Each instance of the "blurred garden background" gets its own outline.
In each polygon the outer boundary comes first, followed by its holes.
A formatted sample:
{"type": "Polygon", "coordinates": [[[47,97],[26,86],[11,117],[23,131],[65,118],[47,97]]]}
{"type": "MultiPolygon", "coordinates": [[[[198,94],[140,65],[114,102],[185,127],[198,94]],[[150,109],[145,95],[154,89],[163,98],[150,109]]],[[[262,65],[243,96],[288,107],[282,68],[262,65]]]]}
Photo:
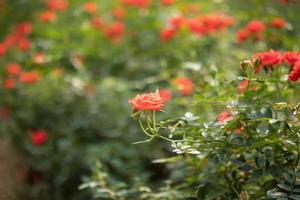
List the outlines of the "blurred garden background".
{"type": "Polygon", "coordinates": [[[265,199],[300,200],[299,146],[298,140],[300,132],[298,107],[300,88],[297,80],[300,75],[300,0],[41,0],[37,1],[21,0],[0,0],[0,200],[85,200],[89,199],[120,200],[232,200],[265,199]],[[163,108],[148,108],[151,99],[133,99],[136,95],[145,93],[156,96],[163,108]],[[142,102],[142,108],[136,105],[142,102]]]}

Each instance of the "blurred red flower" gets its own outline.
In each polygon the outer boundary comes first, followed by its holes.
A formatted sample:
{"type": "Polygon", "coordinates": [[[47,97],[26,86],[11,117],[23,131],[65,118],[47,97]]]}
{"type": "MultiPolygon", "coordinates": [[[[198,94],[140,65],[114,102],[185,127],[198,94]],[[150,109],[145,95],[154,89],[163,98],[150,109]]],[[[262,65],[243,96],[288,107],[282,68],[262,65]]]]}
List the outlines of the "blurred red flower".
{"type": "Polygon", "coordinates": [[[174,84],[182,95],[187,95],[192,93],[193,91],[193,83],[189,78],[185,77],[180,77],[173,80],[173,82],[174,84]]]}
{"type": "Polygon", "coordinates": [[[0,43],[0,56],[6,55],[5,54],[7,50],[6,46],[4,44],[0,43]]]}
{"type": "Polygon", "coordinates": [[[123,0],[121,1],[124,5],[137,7],[140,8],[146,8],[150,6],[151,2],[151,0],[123,0]]]}
{"type": "Polygon", "coordinates": [[[97,29],[102,29],[104,27],[104,23],[100,16],[95,16],[93,17],[91,22],[93,27],[97,29]]]}
{"type": "Polygon", "coordinates": [[[65,11],[68,7],[68,1],[66,0],[48,0],[47,3],[47,8],[53,10],[61,11],[65,11]]]}
{"type": "Polygon", "coordinates": [[[265,26],[263,22],[259,20],[253,20],[251,21],[247,24],[246,29],[251,33],[261,33],[265,31],[265,26]]]}
{"type": "Polygon", "coordinates": [[[176,29],[172,28],[166,28],[162,30],[161,29],[160,36],[161,41],[166,42],[167,42],[175,37],[177,33],[176,29]]]}
{"type": "Polygon", "coordinates": [[[31,71],[29,72],[25,72],[21,73],[20,77],[19,78],[22,83],[27,84],[32,84],[37,82],[38,80],[39,82],[40,76],[36,71],[31,71]]]}
{"type": "Polygon", "coordinates": [[[299,52],[285,52],[283,56],[283,60],[288,64],[290,65],[294,65],[299,59],[300,61],[300,56],[299,52]]]}
{"type": "Polygon", "coordinates": [[[97,6],[95,2],[89,1],[90,2],[86,2],[84,5],[84,10],[88,13],[93,13],[97,11],[97,6]]]}
{"type": "Polygon", "coordinates": [[[9,78],[10,79],[6,79],[4,83],[4,87],[7,89],[14,89],[15,87],[15,81],[13,79],[9,78]]]}
{"type": "Polygon", "coordinates": [[[182,27],[185,23],[185,18],[183,16],[179,15],[178,15],[176,16],[175,16],[169,19],[169,24],[172,26],[177,29],[182,27]]]}
{"type": "Polygon", "coordinates": [[[145,110],[161,110],[164,105],[164,101],[162,97],[160,95],[158,91],[157,91],[153,93],[147,93],[139,95],[138,94],[135,98],[129,99],[128,103],[131,105],[134,111],[145,110]]]}
{"type": "Polygon", "coordinates": [[[48,140],[48,136],[47,132],[41,129],[37,129],[39,130],[32,130],[28,131],[30,132],[31,143],[36,146],[38,146],[42,145],[48,140]]]}
{"type": "Polygon", "coordinates": [[[125,9],[121,7],[116,7],[118,8],[114,8],[112,11],[112,16],[119,20],[125,19],[124,18],[126,14],[126,10],[125,9]]]}
{"type": "Polygon", "coordinates": [[[192,19],[188,19],[187,22],[188,29],[193,33],[194,33],[201,36],[202,35],[205,33],[205,28],[203,24],[198,20],[200,19],[193,18],[192,19]]]}
{"type": "Polygon", "coordinates": [[[20,65],[16,63],[11,63],[13,64],[9,64],[7,67],[7,73],[11,74],[12,75],[19,75],[21,72],[21,67],[20,65]]]}
{"type": "Polygon", "coordinates": [[[56,13],[51,11],[46,11],[42,13],[39,18],[41,20],[39,21],[46,22],[51,22],[55,20],[56,18],[56,13]]]}
{"type": "Polygon", "coordinates": [[[104,33],[106,37],[114,40],[118,40],[123,36],[125,28],[125,24],[121,22],[116,22],[112,24],[107,27],[106,28],[106,29],[104,33]]]}
{"type": "Polygon", "coordinates": [[[32,23],[30,22],[23,22],[18,24],[17,24],[15,28],[15,34],[20,35],[30,35],[32,32],[32,23]]]}
{"type": "Polygon", "coordinates": [[[161,0],[161,2],[160,0],[161,4],[166,5],[164,6],[169,6],[174,4],[175,2],[175,0],[161,0]]]}
{"type": "Polygon", "coordinates": [[[294,65],[294,66],[288,77],[290,81],[297,81],[299,79],[300,75],[300,61],[297,61],[294,65]]]}
{"type": "Polygon", "coordinates": [[[222,125],[227,124],[225,123],[233,119],[232,111],[230,110],[226,110],[224,111],[217,116],[217,121],[222,125]]]}
{"type": "Polygon", "coordinates": [[[273,18],[271,22],[271,27],[278,29],[281,29],[286,27],[287,23],[283,18],[273,18]]]}
{"type": "Polygon", "coordinates": [[[165,102],[166,102],[170,100],[172,96],[172,95],[171,91],[167,89],[160,89],[159,91],[159,95],[160,95],[164,103],[165,102]]]}
{"type": "Polygon", "coordinates": [[[250,34],[247,29],[240,29],[237,33],[237,35],[236,35],[238,43],[241,43],[245,41],[249,38],[250,34]]]}
{"type": "Polygon", "coordinates": [[[31,45],[31,43],[28,39],[21,37],[23,38],[19,38],[18,41],[18,46],[22,51],[26,51],[30,49],[31,45]]]}

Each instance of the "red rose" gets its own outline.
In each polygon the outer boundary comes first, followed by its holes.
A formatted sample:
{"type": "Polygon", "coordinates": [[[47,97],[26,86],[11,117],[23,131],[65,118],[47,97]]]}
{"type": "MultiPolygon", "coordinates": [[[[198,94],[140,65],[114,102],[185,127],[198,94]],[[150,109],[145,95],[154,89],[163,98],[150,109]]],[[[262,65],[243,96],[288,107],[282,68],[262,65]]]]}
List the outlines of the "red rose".
{"type": "Polygon", "coordinates": [[[12,75],[19,75],[21,72],[21,68],[19,64],[13,63],[11,65],[10,63],[7,67],[7,73],[11,74],[12,75]]]}
{"type": "Polygon", "coordinates": [[[47,8],[53,10],[64,11],[68,8],[68,4],[67,0],[48,0],[47,3],[47,8]]]}
{"type": "Polygon", "coordinates": [[[30,35],[32,32],[32,23],[30,22],[23,22],[18,24],[17,24],[15,28],[15,34],[20,35],[30,35]]]}
{"type": "Polygon", "coordinates": [[[182,95],[187,95],[192,93],[193,91],[193,83],[189,78],[185,77],[180,77],[176,79],[173,82],[179,91],[182,95]]]}
{"type": "Polygon", "coordinates": [[[51,22],[55,20],[56,18],[56,13],[51,11],[46,11],[42,13],[39,18],[41,22],[51,22]]]}
{"type": "Polygon", "coordinates": [[[205,33],[205,28],[203,24],[201,23],[199,19],[192,18],[192,19],[187,20],[187,24],[188,28],[191,32],[201,36],[202,35],[205,33]]]}
{"type": "Polygon", "coordinates": [[[112,14],[115,18],[120,20],[124,19],[125,15],[126,15],[126,11],[121,7],[116,7],[118,8],[113,9],[112,14]]]}
{"type": "Polygon", "coordinates": [[[31,142],[32,144],[37,146],[42,145],[46,142],[48,138],[48,134],[43,130],[41,129],[40,129],[33,131],[32,129],[30,132],[31,142]]]}
{"type": "Polygon", "coordinates": [[[246,29],[251,33],[260,33],[265,31],[265,26],[263,22],[259,20],[253,20],[251,21],[247,24],[246,29]]]}
{"type": "Polygon", "coordinates": [[[16,35],[11,34],[11,35],[6,36],[3,43],[6,47],[7,48],[11,47],[16,44],[17,40],[17,39],[16,35]]]}
{"type": "Polygon", "coordinates": [[[161,110],[164,105],[164,101],[162,97],[159,95],[158,91],[154,93],[147,93],[139,95],[138,94],[135,98],[129,99],[128,103],[132,105],[132,106],[135,111],[144,110],[161,110]]]}
{"type": "Polygon", "coordinates": [[[233,119],[233,115],[231,110],[226,110],[224,111],[217,116],[217,121],[222,125],[227,124],[225,123],[233,119]]]}
{"type": "Polygon", "coordinates": [[[170,28],[167,28],[163,29],[160,33],[160,37],[161,41],[166,42],[167,42],[175,37],[177,33],[176,29],[170,28]]]}
{"type": "Polygon", "coordinates": [[[241,93],[245,92],[247,88],[250,83],[250,81],[248,80],[244,80],[240,82],[238,88],[238,92],[241,93]]]}
{"type": "Polygon", "coordinates": [[[169,21],[169,24],[173,26],[173,27],[177,29],[182,27],[185,23],[185,18],[183,16],[179,15],[177,16],[172,17],[169,21]]]}
{"type": "Polygon", "coordinates": [[[7,89],[14,89],[15,87],[15,81],[12,79],[6,79],[4,83],[4,87],[7,89]]]}
{"type": "Polygon", "coordinates": [[[102,29],[104,27],[104,23],[102,19],[100,18],[102,17],[96,16],[93,17],[91,22],[94,28],[98,29],[102,29]]]}
{"type": "Polygon", "coordinates": [[[285,52],[283,56],[283,60],[288,64],[290,65],[294,65],[300,58],[300,56],[299,52],[285,52]]]}
{"type": "Polygon", "coordinates": [[[170,100],[172,96],[172,94],[170,90],[166,89],[160,89],[159,92],[159,94],[163,100],[163,102],[166,102],[170,100]]]}
{"type": "Polygon", "coordinates": [[[272,69],[273,66],[276,65],[281,64],[282,60],[281,52],[279,51],[269,50],[271,51],[265,52],[256,53],[254,56],[254,61],[259,60],[260,64],[260,65],[256,70],[257,74],[259,72],[261,68],[268,67],[272,69]]]}
{"type": "Polygon", "coordinates": [[[286,27],[287,23],[284,19],[280,18],[273,18],[271,22],[271,27],[278,29],[281,29],[286,27]]]}
{"type": "Polygon", "coordinates": [[[0,43],[0,56],[6,55],[5,54],[7,50],[6,46],[4,44],[0,43]]]}
{"type": "Polygon", "coordinates": [[[31,71],[29,72],[25,72],[21,73],[20,77],[19,78],[21,82],[27,84],[31,84],[35,83],[40,79],[40,75],[36,72],[35,71],[31,71]]]}
{"type": "Polygon", "coordinates": [[[243,42],[249,38],[250,34],[247,29],[240,29],[237,33],[237,37],[236,35],[238,43],[242,43],[243,42]]]}
{"type": "Polygon", "coordinates": [[[121,38],[122,37],[124,33],[125,27],[124,23],[120,22],[116,22],[112,24],[107,27],[105,31],[105,36],[108,38],[115,40],[117,39],[117,40],[121,38]]]}
{"type": "Polygon", "coordinates": [[[299,79],[300,75],[300,61],[297,61],[294,65],[294,66],[288,77],[290,81],[297,81],[299,79]]]}
{"type": "Polygon", "coordinates": [[[18,46],[22,51],[26,51],[29,50],[30,46],[31,48],[31,43],[28,39],[24,38],[19,38],[18,41],[18,46]]]}
{"type": "Polygon", "coordinates": [[[88,2],[84,4],[84,10],[88,13],[93,13],[97,11],[97,6],[95,2],[90,2],[92,1],[88,2]]]}
{"type": "MultiPolygon", "coordinates": [[[[249,86],[250,84],[250,80],[244,80],[240,82],[238,88],[238,92],[241,93],[245,92],[249,86]]],[[[257,87],[251,87],[250,90],[254,90],[255,92],[256,88],[257,87]]]]}

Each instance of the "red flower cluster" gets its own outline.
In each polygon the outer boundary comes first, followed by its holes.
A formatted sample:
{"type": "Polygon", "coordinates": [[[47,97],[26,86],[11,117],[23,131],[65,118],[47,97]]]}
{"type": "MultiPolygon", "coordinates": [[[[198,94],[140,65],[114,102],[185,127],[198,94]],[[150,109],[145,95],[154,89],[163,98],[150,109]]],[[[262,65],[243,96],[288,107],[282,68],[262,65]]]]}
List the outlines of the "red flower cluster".
{"type": "Polygon", "coordinates": [[[19,24],[18,24],[14,27],[12,32],[10,35],[6,36],[4,40],[1,42],[0,43],[0,56],[2,56],[6,54],[7,50],[8,50],[11,48],[16,47],[23,51],[27,51],[30,47],[31,46],[31,42],[28,40],[28,36],[32,33],[32,24],[29,22],[23,22],[19,24]]]}
{"type": "Polygon", "coordinates": [[[32,84],[36,82],[40,79],[40,77],[38,73],[34,71],[24,72],[23,73],[20,65],[16,63],[11,63],[13,64],[8,64],[6,70],[7,74],[7,78],[5,79],[3,84],[6,89],[14,89],[16,86],[16,81],[19,81],[26,84],[32,84]]]}
{"type": "Polygon", "coordinates": [[[150,6],[151,2],[151,0],[123,0],[121,1],[124,5],[129,6],[131,6],[141,8],[146,8],[150,6]]]}
{"type": "Polygon", "coordinates": [[[39,130],[32,130],[28,131],[30,132],[31,143],[36,146],[38,146],[42,145],[48,140],[48,136],[47,132],[41,129],[37,129],[39,130]]]}
{"type": "Polygon", "coordinates": [[[229,27],[235,24],[235,20],[232,17],[221,14],[206,14],[208,15],[203,15],[196,18],[194,18],[187,20],[187,25],[189,29],[189,30],[197,35],[209,35],[218,31],[224,31],[229,27]]]}
{"type": "Polygon", "coordinates": [[[19,64],[13,63],[8,65],[6,70],[8,75],[8,76],[4,82],[4,87],[7,89],[14,89],[16,87],[15,78],[14,76],[19,76],[21,72],[21,68],[19,64]]]}
{"type": "Polygon", "coordinates": [[[261,40],[263,36],[263,34],[265,30],[265,25],[262,21],[258,20],[252,20],[247,24],[245,28],[240,29],[237,33],[237,40],[240,44],[249,38],[253,38],[255,40],[261,40]]]}
{"type": "Polygon", "coordinates": [[[21,73],[20,78],[19,78],[22,83],[27,84],[33,84],[40,80],[40,75],[35,71],[28,71],[30,72],[25,72],[21,73]]]}
{"type": "Polygon", "coordinates": [[[161,110],[164,105],[164,100],[160,95],[158,91],[157,92],[151,93],[147,93],[139,95],[138,94],[135,98],[129,99],[128,103],[131,104],[134,111],[147,110],[161,110]]]}
{"type": "Polygon", "coordinates": [[[207,15],[203,15],[193,18],[186,19],[182,16],[177,16],[173,17],[169,20],[168,27],[166,28],[161,31],[161,40],[165,42],[175,37],[179,29],[184,26],[187,26],[190,32],[194,33],[194,34],[199,36],[210,35],[219,31],[224,31],[229,27],[235,24],[235,20],[232,17],[221,14],[205,14],[207,15]]]}
{"type": "Polygon", "coordinates": [[[180,77],[173,80],[173,83],[181,94],[183,95],[187,95],[192,93],[193,91],[193,87],[194,89],[193,83],[189,78],[185,77],[180,77]]]}
{"type": "Polygon", "coordinates": [[[253,58],[253,62],[258,62],[259,64],[256,69],[256,73],[257,73],[263,68],[272,70],[274,66],[281,64],[284,62],[290,66],[291,71],[289,75],[289,80],[292,81],[297,81],[300,77],[300,53],[298,52],[286,52],[283,54],[279,51],[269,50],[271,51],[256,53],[253,58]]]}

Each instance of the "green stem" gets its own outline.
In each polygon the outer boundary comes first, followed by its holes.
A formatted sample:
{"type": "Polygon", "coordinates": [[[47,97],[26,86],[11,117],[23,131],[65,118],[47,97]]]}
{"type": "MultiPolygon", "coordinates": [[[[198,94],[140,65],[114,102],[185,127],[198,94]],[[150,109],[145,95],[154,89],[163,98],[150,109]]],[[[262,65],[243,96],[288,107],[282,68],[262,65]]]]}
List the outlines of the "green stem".
{"type": "Polygon", "coordinates": [[[154,136],[150,134],[145,130],[145,128],[143,126],[143,125],[140,119],[139,120],[139,124],[142,130],[147,136],[152,137],[154,136]]]}
{"type": "Polygon", "coordinates": [[[154,109],[153,114],[153,127],[155,131],[156,132],[157,132],[156,127],[156,112],[154,109]]]}

